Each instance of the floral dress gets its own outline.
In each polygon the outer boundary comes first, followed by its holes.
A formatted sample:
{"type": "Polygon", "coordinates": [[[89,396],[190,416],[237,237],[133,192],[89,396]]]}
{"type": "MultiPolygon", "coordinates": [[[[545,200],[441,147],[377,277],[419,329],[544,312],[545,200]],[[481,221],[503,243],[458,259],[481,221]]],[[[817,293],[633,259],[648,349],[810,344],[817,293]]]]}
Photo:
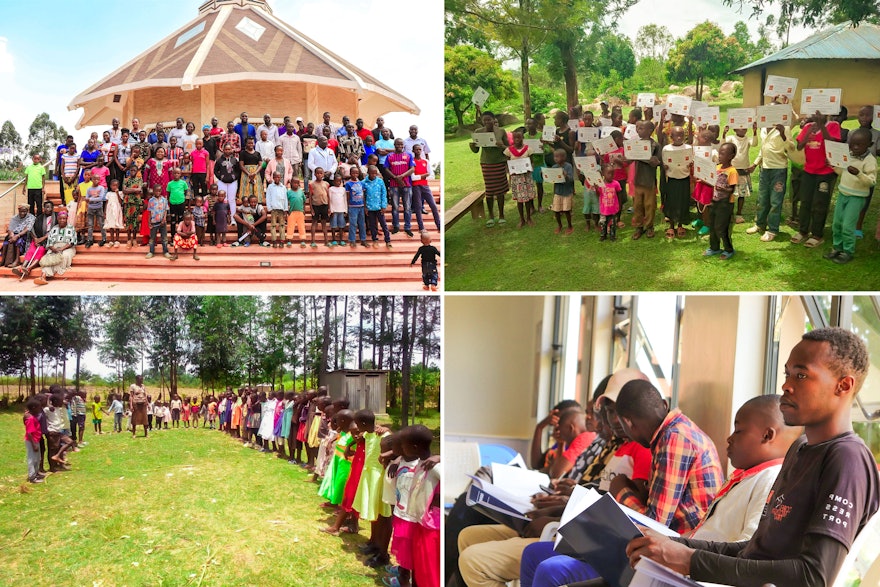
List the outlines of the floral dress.
{"type": "Polygon", "coordinates": [[[131,194],[125,194],[123,201],[123,216],[126,229],[132,231],[137,231],[140,226],[141,218],[143,211],[143,201],[142,192],[143,182],[140,170],[136,168],[132,170],[126,171],[126,176],[123,181],[124,191],[128,189],[137,188],[140,192],[131,194]]]}
{"type": "MultiPolygon", "coordinates": [[[[531,172],[519,174],[510,174],[510,186],[513,199],[517,202],[522,203],[534,200],[536,196],[536,189],[531,172]]],[[[531,152],[528,145],[523,145],[522,149],[517,149],[513,144],[503,151],[510,159],[530,158],[531,152]]]]}

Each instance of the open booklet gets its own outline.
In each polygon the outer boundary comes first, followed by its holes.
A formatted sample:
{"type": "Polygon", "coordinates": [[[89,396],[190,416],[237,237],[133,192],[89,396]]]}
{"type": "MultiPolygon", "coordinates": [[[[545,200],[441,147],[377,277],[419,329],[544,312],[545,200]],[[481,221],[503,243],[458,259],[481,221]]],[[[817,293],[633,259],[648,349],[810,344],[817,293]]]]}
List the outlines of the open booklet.
{"type": "Polygon", "coordinates": [[[525,514],[534,509],[531,500],[531,496],[543,492],[542,486],[549,486],[550,478],[544,473],[527,469],[521,455],[517,455],[507,465],[496,463],[491,464],[493,482],[489,482],[475,477],[467,492],[465,503],[498,523],[505,525],[519,532],[531,521],[525,514]]]}
{"type": "Polygon", "coordinates": [[[641,558],[635,566],[635,573],[628,587],[730,587],[728,586],[712,583],[696,582],[648,558],[641,558]]]}
{"type": "Polygon", "coordinates": [[[635,573],[624,551],[631,540],[643,534],[637,524],[648,527],[667,536],[677,537],[678,533],[639,513],[616,502],[609,494],[601,495],[595,490],[576,486],[563,513],[554,548],[557,553],[567,555],[587,563],[612,587],[628,587],[635,573]]]}

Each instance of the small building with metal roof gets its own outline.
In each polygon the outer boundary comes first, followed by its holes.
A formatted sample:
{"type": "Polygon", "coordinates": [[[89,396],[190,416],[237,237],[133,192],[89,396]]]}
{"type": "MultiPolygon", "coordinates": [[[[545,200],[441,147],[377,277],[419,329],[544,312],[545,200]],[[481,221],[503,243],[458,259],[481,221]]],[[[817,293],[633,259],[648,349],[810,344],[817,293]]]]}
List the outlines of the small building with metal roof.
{"type": "Polygon", "coordinates": [[[797,78],[799,82],[792,102],[795,110],[799,110],[802,88],[842,88],[842,103],[853,116],[860,106],[880,104],[880,26],[866,23],[854,27],[848,22],[818,32],[804,40],[731,72],[743,75],[743,107],[753,107],[770,102],[771,98],[762,96],[768,74],[797,78]]]}

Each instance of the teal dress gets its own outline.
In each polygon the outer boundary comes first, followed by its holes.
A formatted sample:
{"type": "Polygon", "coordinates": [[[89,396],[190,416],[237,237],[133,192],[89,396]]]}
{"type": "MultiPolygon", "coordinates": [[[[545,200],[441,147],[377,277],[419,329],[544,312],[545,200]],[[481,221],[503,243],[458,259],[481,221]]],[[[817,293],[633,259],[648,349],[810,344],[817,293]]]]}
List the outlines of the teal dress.
{"type": "Polygon", "coordinates": [[[293,401],[289,401],[285,407],[282,414],[281,431],[280,438],[288,438],[290,434],[291,423],[293,414],[293,401]]]}

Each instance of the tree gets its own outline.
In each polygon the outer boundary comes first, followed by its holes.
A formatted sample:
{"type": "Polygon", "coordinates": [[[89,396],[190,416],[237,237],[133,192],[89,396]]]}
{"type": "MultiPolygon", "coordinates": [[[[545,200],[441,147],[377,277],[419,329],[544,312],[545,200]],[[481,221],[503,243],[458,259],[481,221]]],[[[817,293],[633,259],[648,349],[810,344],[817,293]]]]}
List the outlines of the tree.
{"type": "Polygon", "coordinates": [[[84,297],[76,297],[73,312],[65,326],[63,336],[63,347],[76,356],[75,386],[76,390],[80,388],[82,356],[91,349],[94,343],[92,332],[94,327],[92,308],[96,302],[84,297]]]}
{"type": "Polygon", "coordinates": [[[494,99],[507,99],[515,94],[515,84],[509,72],[504,72],[499,62],[483,51],[466,45],[459,45],[445,48],[445,89],[446,103],[451,106],[455,114],[459,129],[464,127],[464,113],[472,107],[471,99],[476,88],[484,87],[494,99]]]}
{"type": "Polygon", "coordinates": [[[29,128],[28,149],[31,154],[40,154],[44,161],[48,161],[50,152],[54,152],[58,145],[62,144],[66,137],[67,133],[63,127],[59,127],[56,123],[51,120],[48,114],[44,112],[37,116],[31,124],[29,128]]]}
{"type": "Polygon", "coordinates": [[[738,43],[743,51],[743,61],[747,63],[754,61],[763,57],[772,51],[772,46],[769,40],[760,33],[760,26],[759,29],[759,40],[755,43],[752,42],[750,33],[747,24],[742,21],[737,21],[734,26],[734,30],[731,35],[738,43]]]}
{"type": "Polygon", "coordinates": [[[10,155],[10,160],[20,153],[22,148],[22,138],[11,121],[5,121],[0,129],[0,154],[6,154],[10,155]]]}
{"type": "Polygon", "coordinates": [[[124,388],[124,375],[130,368],[134,367],[142,351],[142,346],[144,341],[142,327],[142,317],[144,309],[144,299],[132,296],[120,296],[108,298],[103,310],[99,313],[105,317],[103,337],[98,346],[99,358],[106,363],[113,364],[115,368],[120,390],[124,388]]]}
{"type": "Polygon", "coordinates": [[[665,60],[669,51],[674,45],[674,40],[672,35],[668,28],[661,25],[657,25],[652,23],[639,28],[636,35],[637,46],[639,46],[640,50],[637,55],[640,61],[646,58],[650,58],[662,62],[665,60]]]}
{"type": "Polygon", "coordinates": [[[606,35],[600,40],[593,64],[593,70],[604,76],[609,76],[613,70],[623,79],[631,78],[634,73],[636,66],[635,54],[628,38],[624,36],[606,35]]]}
{"type": "Polygon", "coordinates": [[[706,79],[715,79],[725,76],[728,72],[745,63],[745,59],[742,48],[734,37],[725,37],[723,32],[716,24],[706,21],[699,24],[689,31],[684,38],[677,40],[675,46],[669,55],[666,66],[670,80],[681,82],[696,81],[696,98],[701,101],[706,79]]]}
{"type": "MultiPolygon", "coordinates": [[[[877,23],[880,18],[880,5],[874,0],[776,0],[780,7],[780,24],[784,30],[792,24],[799,24],[810,28],[822,26],[829,22],[838,23],[850,21],[855,25],[865,22],[877,23]]],[[[742,7],[751,6],[752,10],[752,16],[759,16],[775,0],[724,0],[724,5],[742,7]]],[[[787,44],[787,34],[785,44],[787,44]]]]}

